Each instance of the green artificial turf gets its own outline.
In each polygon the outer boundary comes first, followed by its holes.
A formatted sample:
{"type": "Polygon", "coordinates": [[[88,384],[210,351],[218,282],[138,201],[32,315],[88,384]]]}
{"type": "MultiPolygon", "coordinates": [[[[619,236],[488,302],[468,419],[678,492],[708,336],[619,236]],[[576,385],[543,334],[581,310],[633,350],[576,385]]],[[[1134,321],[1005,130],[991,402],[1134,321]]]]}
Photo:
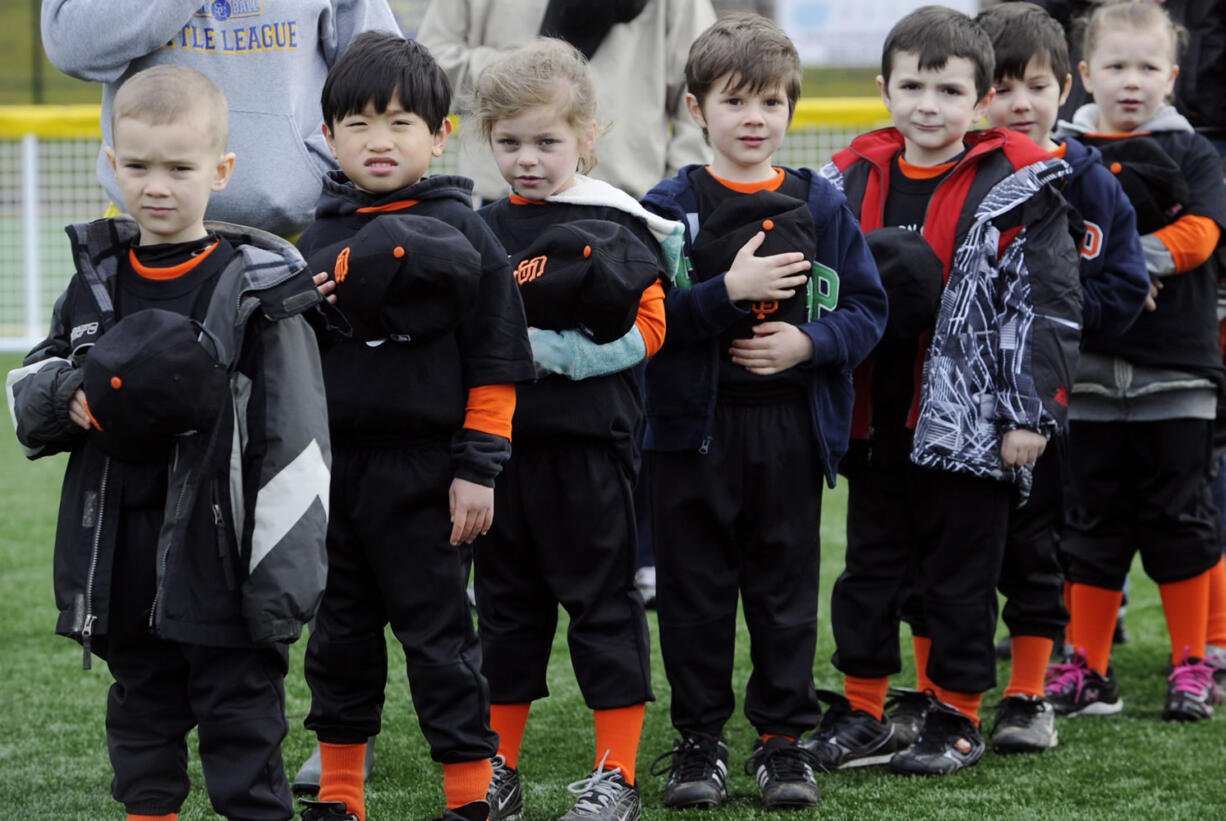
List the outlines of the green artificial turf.
{"type": "MultiPolygon", "coordinates": [[[[1226,711],[1216,720],[1187,726],[1161,722],[1167,639],[1156,587],[1137,569],[1127,621],[1133,640],[1114,654],[1126,708],[1119,717],[1060,719],[1060,746],[1040,755],[1003,758],[989,752],[977,767],[955,776],[927,780],[899,778],[878,767],[819,776],[824,799],[819,809],[784,817],[834,819],[1032,819],[1036,818],[1151,819],[1220,817],[1226,803],[1226,711]]],[[[103,663],[83,673],[79,646],[55,635],[50,559],[63,456],[27,463],[6,424],[0,439],[0,817],[19,819],[123,819],[122,809],[110,799],[103,716],[109,677],[103,663]]],[[[584,776],[594,763],[592,720],[575,687],[565,646],[563,617],[550,670],[551,697],[533,706],[519,764],[526,790],[526,821],[554,819],[570,806],[566,784],[584,776]]],[[[369,818],[373,821],[414,821],[436,817],[442,809],[441,769],[428,758],[412,712],[400,651],[395,648],[375,774],[367,788],[369,818]]],[[[719,810],[678,815],[659,808],[663,780],[648,775],[650,761],[671,746],[667,686],[656,649],[653,656],[657,701],[648,706],[638,766],[646,818],[722,821],[775,818],[756,802],[756,786],[740,767],[752,745],[753,732],[738,712],[727,729],[732,755],[729,803],[719,810]]],[[[824,503],[821,629],[815,675],[819,687],[836,688],[840,679],[828,662],[833,649],[827,617],[830,587],[842,566],[845,495],[841,489],[826,494],[824,503]]],[[[290,775],[309,752],[314,741],[301,726],[309,700],[302,677],[302,642],[294,646],[287,690],[290,733],[283,747],[290,775]]],[[[184,820],[213,819],[197,759],[192,753],[193,790],[181,816],[184,820]]],[[[739,634],[735,687],[739,701],[749,672],[747,636],[739,634]]],[[[989,727],[998,689],[985,698],[984,721],[989,727]]],[[[0,369],[7,372],[19,358],[0,355],[0,369]]],[[[914,683],[909,668],[897,683],[914,683]]],[[[904,641],[905,665],[910,665],[909,641],[904,641]]]]}

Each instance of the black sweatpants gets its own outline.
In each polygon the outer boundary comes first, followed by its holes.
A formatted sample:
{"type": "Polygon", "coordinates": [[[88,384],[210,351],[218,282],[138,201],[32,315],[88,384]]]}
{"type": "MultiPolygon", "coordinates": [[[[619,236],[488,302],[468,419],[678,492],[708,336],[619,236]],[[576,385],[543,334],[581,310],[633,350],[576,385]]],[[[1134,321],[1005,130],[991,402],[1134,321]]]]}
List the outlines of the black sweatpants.
{"type": "Polygon", "coordinates": [[[648,452],[645,457],[657,567],[657,602],[661,648],[671,691],[671,719],[679,732],[719,735],[735,708],[732,680],[739,593],[750,637],[752,670],[746,689],[744,712],[758,732],[797,737],[815,726],[821,717],[812,674],[816,645],[822,479],[822,465],[814,443],[808,403],[802,397],[782,404],[755,406],[717,405],[707,452],[648,452]]]}
{"type": "Polygon", "coordinates": [[[899,627],[903,598],[910,593],[920,602],[913,630],[932,639],[927,674],[935,684],[957,692],[980,693],[996,685],[994,636],[997,614],[996,586],[1000,571],[1013,488],[1004,482],[957,473],[920,468],[909,461],[887,464],[868,464],[848,484],[847,542],[846,565],[832,591],[831,618],[836,647],[833,665],[846,675],[872,679],[900,672],[899,627]]]}
{"type": "Polygon", "coordinates": [[[156,539],[163,515],[161,507],[121,510],[113,576],[109,631],[104,645],[107,664],[115,680],[109,691],[106,718],[108,751],[114,772],[112,795],[132,814],[157,815],[178,812],[189,791],[186,736],[194,726],[198,731],[198,750],[212,807],[221,817],[245,821],[283,821],[295,815],[279,746],[286,735],[284,680],[288,666],[286,647],[258,648],[209,647],[168,641],[151,634],[146,625],[155,587],[156,539]]]}
{"type": "Polygon", "coordinates": [[[433,759],[441,763],[460,763],[491,757],[497,752],[497,737],[488,726],[489,693],[480,671],[480,652],[466,597],[467,577],[462,573],[459,549],[448,544],[450,533],[448,492],[454,471],[447,440],[401,448],[367,449],[334,446],[328,545],[329,566],[326,590],[307,645],[304,669],[313,700],[304,725],[326,743],[361,743],[379,732],[388,669],[384,628],[388,623],[403,647],[412,699],[433,759]]]}
{"type": "Polygon", "coordinates": [[[495,524],[475,549],[475,587],[484,671],[494,704],[525,703],[547,696],[546,670],[556,628],[559,603],[571,617],[567,635],[572,666],[586,705],[593,709],[615,709],[654,700],[650,677],[649,637],[643,603],[633,584],[637,547],[632,474],[612,443],[569,441],[552,445],[519,440],[495,487],[495,524]]]}
{"type": "Polygon", "coordinates": [[[1071,422],[1066,527],[1062,543],[1070,581],[1113,590],[1121,590],[1133,557],[1139,550],[1145,572],[1159,584],[1189,579],[1211,568],[1222,557],[1217,535],[1217,514],[1211,499],[1212,420],[1174,419],[1151,422],[1071,422]]]}

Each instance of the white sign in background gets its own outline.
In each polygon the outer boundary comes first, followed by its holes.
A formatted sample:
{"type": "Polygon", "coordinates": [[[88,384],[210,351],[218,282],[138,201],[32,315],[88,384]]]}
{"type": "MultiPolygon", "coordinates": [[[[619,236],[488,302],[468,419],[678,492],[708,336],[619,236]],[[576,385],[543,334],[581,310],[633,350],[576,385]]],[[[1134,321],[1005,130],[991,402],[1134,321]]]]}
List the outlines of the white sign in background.
{"type": "MultiPolygon", "coordinates": [[[[874,66],[880,64],[882,46],[889,31],[898,20],[921,6],[931,4],[922,0],[776,0],[776,20],[796,45],[803,63],[812,66],[874,66]]],[[[947,0],[941,4],[973,16],[979,11],[979,0],[947,0]]]]}

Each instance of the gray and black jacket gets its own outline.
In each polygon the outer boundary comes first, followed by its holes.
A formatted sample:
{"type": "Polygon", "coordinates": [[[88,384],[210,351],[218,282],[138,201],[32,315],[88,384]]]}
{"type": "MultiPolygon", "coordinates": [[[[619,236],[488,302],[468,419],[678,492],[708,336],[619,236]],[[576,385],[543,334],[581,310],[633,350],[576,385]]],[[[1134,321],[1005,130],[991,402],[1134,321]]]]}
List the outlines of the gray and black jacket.
{"type": "MultiPolygon", "coordinates": [[[[238,251],[219,274],[203,323],[214,337],[230,375],[231,413],[223,412],[213,429],[178,437],[167,463],[168,491],[157,551],[157,591],[150,624],[163,639],[213,646],[245,646],[295,640],[322,596],[326,572],[325,540],[331,455],[320,366],[313,334],[300,314],[321,303],[302,258],[290,244],[268,233],[224,223],[205,223],[208,230],[226,238],[238,251]]],[[[55,304],[49,336],[31,351],[21,367],[7,374],[6,392],[18,438],[29,459],[70,452],[61,497],[54,558],[55,595],[60,612],[56,630],[85,644],[87,665],[92,639],[106,635],[119,506],[114,489],[121,486],[125,464],[102,453],[68,417],[68,404],[82,381],[82,365],[95,341],[115,323],[114,294],[120,260],[140,228],[127,216],[68,226],[77,272],[55,304]]]]}

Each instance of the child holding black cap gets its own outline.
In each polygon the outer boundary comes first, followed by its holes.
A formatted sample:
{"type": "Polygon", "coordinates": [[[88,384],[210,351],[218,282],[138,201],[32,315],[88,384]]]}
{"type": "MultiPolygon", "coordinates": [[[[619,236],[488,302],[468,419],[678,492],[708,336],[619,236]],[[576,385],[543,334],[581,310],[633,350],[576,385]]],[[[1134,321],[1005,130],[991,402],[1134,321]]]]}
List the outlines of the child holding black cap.
{"type": "Polygon", "coordinates": [[[114,147],[105,149],[130,214],[68,228],[78,272],[56,304],[49,335],[7,379],[17,435],[30,459],[69,450],[56,543],[57,631],[83,642],[87,669],[91,652],[106,660],[115,679],[107,702],[107,742],[114,773],[112,793],[132,819],[174,819],[189,791],[186,733],[198,726],[199,752],[212,805],[224,817],[284,821],[294,815],[279,746],[286,733],[283,680],[287,666],[286,646],[313,614],[323,588],[330,451],[319,362],[308,325],[298,315],[321,301],[302,259],[290,244],[261,231],[202,220],[207,201],[229,181],[236,157],[226,152],[227,106],[222,92],[203,75],[182,66],[158,66],[129,77],[113,98],[114,147]]]}
{"type": "Polygon", "coordinates": [[[424,176],[432,157],[441,156],[450,132],[450,88],[445,75],[423,45],[389,33],[360,34],[331,70],[322,93],[326,139],[342,170],[326,175],[314,222],[298,243],[346,321],[317,325],[336,460],[328,536],[329,580],[308,644],[304,668],[313,699],[305,725],[319,737],[322,764],[318,801],[304,802],[303,819],[365,819],[363,767],[367,739],[379,732],[387,665],[385,627],[389,624],[404,649],[414,704],[433,759],[443,764],[446,821],[484,821],[488,811],[485,801],[497,740],[488,723],[488,694],[466,595],[467,573],[461,552],[492,524],[495,480],[509,454],[516,382],[533,376],[521,304],[502,247],[471,209],[471,180],[450,176],[424,176]]]}
{"type": "Polygon", "coordinates": [[[512,194],[479,212],[511,254],[525,307],[538,380],[522,387],[515,423],[516,451],[495,494],[500,516],[476,556],[476,595],[485,671],[491,689],[491,723],[501,738],[490,793],[491,819],[505,819],[523,812],[517,757],[532,700],[548,696],[545,675],[560,604],[570,613],[569,641],[572,663],[584,699],[595,715],[596,766],[590,776],[570,786],[579,798],[564,818],[639,819],[641,811],[634,767],[646,702],[652,699],[645,608],[633,585],[637,547],[632,491],[637,473],[642,412],[637,365],[659,348],[664,338],[663,295],[667,250],[679,248],[681,226],[649,214],[624,192],[578,173],[592,168],[598,131],[595,93],[587,63],[578,51],[559,40],[542,39],[489,66],[476,81],[476,117],[512,194]]]}
{"type": "Polygon", "coordinates": [[[670,807],[713,807],[725,800],[729,749],[722,733],[735,705],[731,684],[739,596],[752,644],[753,672],[747,687],[743,710],[758,735],[746,764],[768,809],[809,807],[821,800],[811,755],[796,742],[820,717],[812,670],[816,645],[822,480],[832,483],[847,442],[852,402],[851,371],[881,337],[886,316],[885,296],[875,265],[842,195],[815,173],[772,165],[800,95],[802,71],[796,49],[783,32],[766,18],[741,13],[723,17],[692,44],[686,64],[687,107],[714,150],[710,166],[689,165],[651,190],[643,201],[649,209],[685,223],[689,268],[666,297],[670,340],[647,368],[646,466],[657,567],[658,612],[663,658],[672,693],[671,718],[681,738],[662,758],[673,760],[663,800],[670,807]]]}

